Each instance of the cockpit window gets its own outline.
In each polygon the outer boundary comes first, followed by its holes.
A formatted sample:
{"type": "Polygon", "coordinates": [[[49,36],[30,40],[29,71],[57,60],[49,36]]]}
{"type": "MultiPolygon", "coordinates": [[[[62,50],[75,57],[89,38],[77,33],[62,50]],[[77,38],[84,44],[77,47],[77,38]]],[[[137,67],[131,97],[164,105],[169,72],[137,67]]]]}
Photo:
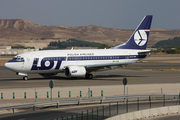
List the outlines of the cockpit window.
{"type": "Polygon", "coordinates": [[[17,57],[14,57],[13,60],[17,60],[17,57]]]}
{"type": "Polygon", "coordinates": [[[16,56],[12,59],[18,61],[23,61],[24,59],[24,58],[20,56],[16,56]]]}

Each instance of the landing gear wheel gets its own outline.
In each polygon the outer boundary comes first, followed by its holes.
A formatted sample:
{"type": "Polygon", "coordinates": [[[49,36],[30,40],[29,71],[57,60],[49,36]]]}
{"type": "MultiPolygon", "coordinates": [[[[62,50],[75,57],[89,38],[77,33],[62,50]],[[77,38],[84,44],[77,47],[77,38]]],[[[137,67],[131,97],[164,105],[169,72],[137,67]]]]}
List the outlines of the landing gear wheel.
{"type": "Polygon", "coordinates": [[[87,79],[92,79],[93,77],[93,75],[91,74],[86,74],[85,77],[87,79]]]}
{"type": "Polygon", "coordinates": [[[23,80],[28,80],[28,78],[29,77],[25,76],[24,75],[23,80]]]}
{"type": "Polygon", "coordinates": [[[89,74],[89,79],[92,79],[93,77],[93,75],[91,74],[89,74]]]}

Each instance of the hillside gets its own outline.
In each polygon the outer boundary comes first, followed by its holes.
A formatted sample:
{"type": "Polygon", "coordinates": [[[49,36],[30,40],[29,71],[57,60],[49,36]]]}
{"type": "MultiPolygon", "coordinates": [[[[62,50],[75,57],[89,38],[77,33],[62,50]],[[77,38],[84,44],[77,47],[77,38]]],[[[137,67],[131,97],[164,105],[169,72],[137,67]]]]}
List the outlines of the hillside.
{"type": "Polygon", "coordinates": [[[180,46],[180,37],[174,37],[176,38],[165,40],[163,40],[156,43],[155,46],[151,46],[154,48],[166,48],[164,49],[169,48],[167,49],[171,48],[175,48],[180,46]]]}
{"type": "MultiPolygon", "coordinates": [[[[64,26],[58,25],[60,26],[42,26],[26,20],[18,19],[0,19],[0,41],[1,41],[0,45],[23,45],[28,46],[43,47],[47,45],[50,41],[54,41],[56,39],[63,40],[71,38],[75,38],[80,40],[91,41],[108,44],[108,45],[113,46],[121,44],[127,41],[129,37],[130,37],[134,30],[120,29],[107,28],[93,25],[85,26],[76,26],[70,27],[64,26]],[[41,40],[41,38],[44,38],[48,40],[41,40]]],[[[174,30],[156,29],[152,29],[150,35],[149,44],[148,42],[148,47],[155,45],[158,41],[176,37],[180,37],[180,30],[174,30]]]]}

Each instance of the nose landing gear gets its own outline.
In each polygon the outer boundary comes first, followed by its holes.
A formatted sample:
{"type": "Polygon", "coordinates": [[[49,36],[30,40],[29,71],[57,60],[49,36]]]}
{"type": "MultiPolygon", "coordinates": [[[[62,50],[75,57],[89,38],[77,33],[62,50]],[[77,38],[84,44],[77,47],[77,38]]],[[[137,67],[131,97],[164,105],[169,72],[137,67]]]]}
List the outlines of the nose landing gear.
{"type": "Polygon", "coordinates": [[[18,72],[15,74],[22,76],[23,76],[23,80],[28,80],[28,74],[26,73],[22,73],[18,72]]]}

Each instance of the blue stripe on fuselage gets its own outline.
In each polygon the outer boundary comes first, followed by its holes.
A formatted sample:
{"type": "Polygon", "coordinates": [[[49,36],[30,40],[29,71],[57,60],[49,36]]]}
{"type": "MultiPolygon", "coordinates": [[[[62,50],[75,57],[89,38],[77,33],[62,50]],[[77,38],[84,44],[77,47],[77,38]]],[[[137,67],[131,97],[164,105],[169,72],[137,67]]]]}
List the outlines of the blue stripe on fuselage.
{"type": "Polygon", "coordinates": [[[89,60],[106,60],[121,59],[128,59],[126,58],[131,59],[144,58],[147,56],[145,55],[129,55],[125,56],[78,56],[68,57],[67,61],[71,61],[84,60],[82,61],[89,60]]]}
{"type": "MultiPolygon", "coordinates": [[[[54,66],[55,65],[55,66],[55,70],[58,70],[60,68],[62,61],[66,61],[66,57],[47,57],[43,58],[40,62],[40,65],[42,66],[37,66],[38,62],[39,62],[39,58],[34,58],[33,64],[31,70],[49,70],[53,68],[54,66]],[[45,63],[48,61],[48,64],[45,63]],[[55,63],[56,60],[57,63],[56,64],[55,63]]],[[[67,61],[79,61],[94,60],[113,60],[128,59],[133,59],[144,58],[147,56],[145,55],[126,55],[121,56],[69,56],[67,59],[67,61]]]]}

